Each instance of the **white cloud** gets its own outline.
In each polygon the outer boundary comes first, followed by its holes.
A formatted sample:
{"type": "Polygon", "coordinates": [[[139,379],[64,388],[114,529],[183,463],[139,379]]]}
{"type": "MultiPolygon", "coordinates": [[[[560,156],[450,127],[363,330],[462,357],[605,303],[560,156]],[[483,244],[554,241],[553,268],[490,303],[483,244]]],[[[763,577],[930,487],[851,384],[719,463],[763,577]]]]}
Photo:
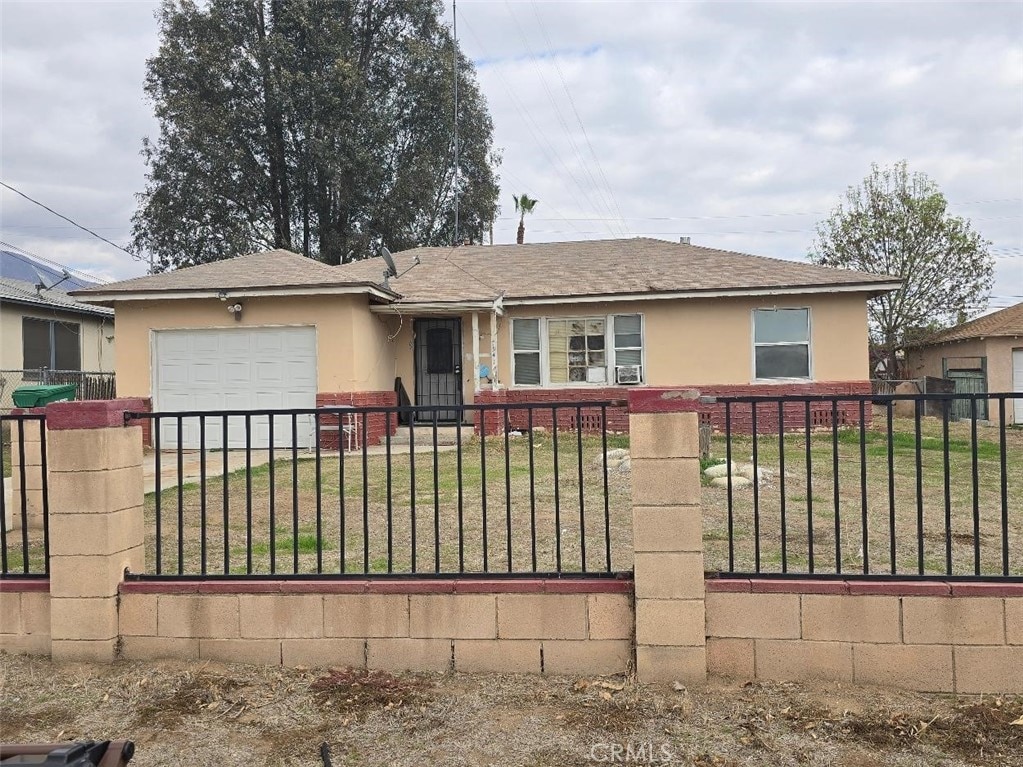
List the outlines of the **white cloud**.
{"type": "MultiPolygon", "coordinates": [[[[996,296],[1023,295],[1023,53],[1023,6],[1017,3],[800,3],[470,2],[459,2],[459,33],[463,47],[478,64],[479,78],[495,119],[496,145],[504,149],[498,242],[514,242],[516,225],[510,195],[526,191],[542,201],[526,226],[530,241],[646,234],[780,257],[802,258],[812,240],[814,223],[877,163],[906,159],[912,169],[928,173],[946,193],[956,214],[971,217],[999,254],[996,296]]],[[[142,93],[145,59],[157,48],[154,2],[25,3],[0,1],[0,41],[3,178],[116,241],[127,241],[136,194],[143,186],[140,139],[156,127],[142,93]]],[[[142,272],[138,263],[6,192],[2,196],[2,239],[113,278],[142,272]]]]}

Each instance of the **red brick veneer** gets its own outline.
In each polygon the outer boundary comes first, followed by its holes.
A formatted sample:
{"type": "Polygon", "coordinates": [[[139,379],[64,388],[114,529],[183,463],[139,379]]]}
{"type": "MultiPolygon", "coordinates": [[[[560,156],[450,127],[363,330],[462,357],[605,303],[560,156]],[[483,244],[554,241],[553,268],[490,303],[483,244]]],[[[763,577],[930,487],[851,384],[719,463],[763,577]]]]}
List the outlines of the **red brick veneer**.
{"type": "MultiPolygon", "coordinates": [[[[555,404],[561,402],[586,402],[602,400],[625,400],[629,390],[623,387],[595,388],[521,389],[492,391],[484,390],[474,395],[474,404],[555,404]]],[[[582,408],[581,414],[571,407],[557,410],[558,430],[575,430],[577,417],[581,417],[584,432],[599,432],[601,415],[600,408],[582,408]]],[[[475,413],[476,433],[481,432],[481,422],[488,436],[504,433],[505,413],[499,410],[475,413]]],[[[627,433],[629,428],[628,410],[623,406],[607,408],[607,431],[627,433]]],[[[526,430],[530,422],[527,408],[507,410],[508,426],[514,430],[526,430]]],[[[532,426],[549,430],[553,428],[554,412],[549,409],[533,409],[532,426]]]]}
{"type": "MultiPolygon", "coordinates": [[[[331,393],[321,392],[316,395],[316,407],[352,406],[357,407],[374,407],[378,406],[393,407],[397,406],[397,395],[395,391],[341,392],[331,393]]],[[[372,413],[366,415],[365,432],[366,445],[377,445],[388,431],[388,420],[392,436],[396,432],[398,424],[396,414],[372,413]]],[[[321,431],[320,445],[323,450],[338,450],[340,443],[340,430],[321,431]]],[[[328,426],[335,427],[339,425],[337,416],[323,415],[320,419],[321,427],[328,426]]],[[[358,441],[361,445],[363,437],[363,427],[361,419],[358,425],[358,441]]]]}
{"type": "MultiPolygon", "coordinates": [[[[628,432],[628,412],[672,412],[680,410],[677,392],[692,390],[703,396],[723,397],[735,396],[833,395],[868,396],[872,390],[869,381],[780,384],[736,385],[702,385],[671,387],[626,387],[484,390],[475,395],[475,404],[494,404],[580,402],[599,400],[629,400],[629,407],[609,407],[607,411],[607,428],[609,432],[628,432]]],[[[685,408],[699,413],[701,422],[723,431],[725,424],[725,407],[723,403],[709,404],[696,403],[685,408]]],[[[759,433],[777,433],[779,419],[778,404],[757,404],[757,429],[759,433]]],[[[750,433],[752,429],[752,405],[734,404],[730,407],[731,429],[737,433],[750,433]]],[[[805,429],[805,405],[799,401],[784,405],[784,425],[786,430],[805,429]]],[[[811,402],[810,426],[831,427],[833,418],[831,402],[811,402]]],[[[859,406],[856,401],[837,403],[837,421],[839,426],[859,424],[859,406]]],[[[505,416],[499,411],[486,413],[485,429],[488,435],[503,433],[505,416]]],[[[594,407],[582,410],[584,432],[600,431],[600,411],[594,407]]],[[[510,428],[520,430],[527,428],[527,410],[509,410],[507,418],[510,428]]],[[[577,414],[575,409],[558,410],[558,428],[574,430],[577,414]]],[[[549,429],[554,425],[551,410],[538,409],[533,411],[533,425],[549,429]]],[[[869,404],[865,407],[865,423],[871,423],[872,410],[869,404]]],[[[479,415],[475,431],[480,432],[479,415]]]]}

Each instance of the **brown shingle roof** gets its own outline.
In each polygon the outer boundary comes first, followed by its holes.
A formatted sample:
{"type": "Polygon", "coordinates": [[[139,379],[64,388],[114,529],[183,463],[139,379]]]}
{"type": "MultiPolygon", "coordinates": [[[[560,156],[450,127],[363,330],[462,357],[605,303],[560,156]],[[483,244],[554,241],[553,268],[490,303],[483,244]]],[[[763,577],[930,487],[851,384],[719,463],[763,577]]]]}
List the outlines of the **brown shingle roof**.
{"type": "MultiPolygon", "coordinates": [[[[399,274],[408,273],[390,281],[390,288],[411,302],[447,302],[495,299],[503,290],[507,299],[551,298],[594,295],[663,293],[774,288],[796,288],[863,285],[864,290],[884,290],[879,286],[898,279],[647,238],[636,238],[519,245],[467,246],[456,248],[422,247],[394,254],[399,274]],[[416,255],[423,263],[410,269],[416,255]]],[[[379,280],[384,264],[377,258],[334,267],[339,273],[352,280],[379,280]]]]}
{"type": "MultiPolygon", "coordinates": [[[[390,279],[389,289],[410,302],[440,302],[493,301],[503,293],[506,299],[524,299],[734,290],[845,287],[884,291],[893,278],[650,239],[639,238],[516,245],[417,248],[394,254],[400,277],[390,279]],[[417,255],[422,263],[413,267],[417,255]]],[[[84,298],[146,292],[161,295],[192,291],[357,286],[382,287],[385,263],[378,258],[333,267],[286,250],[271,250],[91,288],[73,293],[84,298]]]]}
{"type": "MultiPolygon", "coordinates": [[[[356,284],[339,273],[336,268],[287,250],[276,249],[179,269],[171,272],[140,277],[74,292],[86,300],[93,294],[163,292],[329,286],[356,284]]],[[[362,281],[366,283],[379,282],[379,273],[375,279],[362,281]]]]}
{"type": "Polygon", "coordinates": [[[1013,336],[1023,336],[1023,301],[1015,305],[945,330],[916,345],[921,346],[986,337],[1013,336]]]}

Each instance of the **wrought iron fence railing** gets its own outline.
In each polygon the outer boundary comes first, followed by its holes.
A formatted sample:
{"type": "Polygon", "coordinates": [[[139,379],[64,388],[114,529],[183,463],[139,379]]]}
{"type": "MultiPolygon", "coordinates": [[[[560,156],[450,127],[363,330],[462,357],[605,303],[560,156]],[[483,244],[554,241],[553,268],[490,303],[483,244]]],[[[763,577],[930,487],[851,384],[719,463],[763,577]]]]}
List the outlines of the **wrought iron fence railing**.
{"type": "Polygon", "coordinates": [[[289,410],[129,413],[128,421],[151,423],[153,478],[146,503],[147,575],[137,577],[185,577],[548,576],[612,577],[631,569],[631,510],[628,478],[621,470],[626,439],[607,432],[608,413],[626,403],[602,401],[531,404],[461,405],[454,423],[439,420],[452,407],[335,407],[289,410]]]}
{"type": "Polygon", "coordinates": [[[727,397],[704,401],[724,427],[712,438],[713,459],[704,465],[704,517],[707,565],[725,576],[919,578],[1023,578],[1023,428],[1008,425],[1018,393],[908,395],[727,397]],[[984,403],[994,420],[979,418],[984,403]],[[967,420],[956,420],[954,414],[965,409],[967,420]]]}
{"type": "Polygon", "coordinates": [[[0,521],[0,577],[39,577],[49,573],[48,480],[44,416],[40,414],[0,415],[0,521]]]}

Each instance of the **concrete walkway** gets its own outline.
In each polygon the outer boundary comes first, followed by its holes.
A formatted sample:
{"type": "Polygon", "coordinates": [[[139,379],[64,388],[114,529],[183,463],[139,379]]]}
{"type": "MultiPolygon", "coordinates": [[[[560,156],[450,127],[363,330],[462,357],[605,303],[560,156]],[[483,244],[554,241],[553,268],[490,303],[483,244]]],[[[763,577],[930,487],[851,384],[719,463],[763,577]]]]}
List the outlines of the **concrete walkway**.
{"type": "MultiPolygon", "coordinates": [[[[182,451],[181,472],[179,480],[177,453],[171,449],[164,449],[160,456],[160,483],[161,491],[176,487],[180,484],[200,483],[202,468],[201,452],[196,450],[182,451]]],[[[144,490],[146,494],[156,491],[156,452],[147,450],[143,460],[144,490]]],[[[207,479],[223,476],[224,471],[224,457],[222,452],[210,450],[205,455],[207,479]]],[[[229,450],[227,454],[229,473],[246,468],[246,450],[229,450]]],[[[251,450],[251,466],[255,468],[266,465],[270,459],[269,450],[251,450]]],[[[289,461],[292,454],[290,448],[281,447],[274,450],[274,461],[289,461]]],[[[370,456],[386,455],[386,446],[375,445],[367,448],[365,452],[370,456]]],[[[408,455],[409,445],[392,444],[391,455],[408,455]]],[[[314,450],[302,449],[297,452],[300,460],[315,458],[314,450]]],[[[361,461],[362,450],[346,452],[346,460],[361,461]]],[[[415,454],[433,452],[432,444],[415,446],[415,454]]],[[[338,451],[321,451],[321,459],[338,458],[338,451]]],[[[450,452],[456,450],[456,445],[439,445],[437,452],[450,452]]]]}

